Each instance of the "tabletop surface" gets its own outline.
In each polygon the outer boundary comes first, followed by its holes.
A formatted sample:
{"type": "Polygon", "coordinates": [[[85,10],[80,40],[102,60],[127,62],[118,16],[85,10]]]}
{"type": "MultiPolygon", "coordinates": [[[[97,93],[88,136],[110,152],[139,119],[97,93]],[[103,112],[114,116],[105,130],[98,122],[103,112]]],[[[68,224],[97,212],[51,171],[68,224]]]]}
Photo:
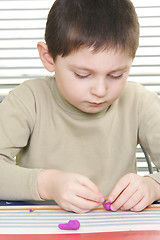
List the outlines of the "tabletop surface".
{"type": "Polygon", "coordinates": [[[153,204],[141,212],[136,213],[129,211],[116,211],[118,212],[107,211],[102,207],[85,214],[76,214],[71,212],[67,212],[61,209],[56,205],[44,205],[34,204],[30,205],[30,203],[10,202],[0,202],[0,240],[29,240],[27,239],[40,240],[44,239],[48,240],[52,239],[57,240],[88,240],[90,239],[95,240],[108,239],[113,240],[117,239],[122,240],[155,240],[160,239],[160,204],[153,204]],[[58,224],[67,222],[75,219],[79,221],[81,225],[79,230],[61,230],[58,228],[58,224]]]}

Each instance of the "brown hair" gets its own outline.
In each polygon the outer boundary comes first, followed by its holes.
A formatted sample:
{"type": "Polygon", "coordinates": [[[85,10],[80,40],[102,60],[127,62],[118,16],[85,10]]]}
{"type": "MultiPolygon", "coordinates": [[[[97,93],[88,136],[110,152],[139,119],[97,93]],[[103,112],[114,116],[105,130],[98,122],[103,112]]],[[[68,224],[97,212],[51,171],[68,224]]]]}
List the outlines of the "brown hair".
{"type": "Polygon", "coordinates": [[[110,48],[122,48],[122,50],[128,51],[129,56],[134,57],[139,44],[139,27],[138,18],[133,5],[130,0],[56,0],[53,5],[49,13],[46,26],[45,36],[45,40],[49,50],[49,52],[55,61],[57,55],[66,56],[72,52],[77,50],[81,47],[93,47],[94,51],[104,50],[110,48]]]}

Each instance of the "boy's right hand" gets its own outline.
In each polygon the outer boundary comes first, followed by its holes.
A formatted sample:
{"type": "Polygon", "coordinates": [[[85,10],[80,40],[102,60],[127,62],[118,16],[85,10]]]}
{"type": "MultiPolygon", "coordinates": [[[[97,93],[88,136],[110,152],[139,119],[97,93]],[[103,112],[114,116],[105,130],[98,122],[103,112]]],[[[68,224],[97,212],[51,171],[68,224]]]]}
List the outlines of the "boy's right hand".
{"type": "Polygon", "coordinates": [[[86,177],[79,174],[54,170],[50,169],[52,170],[42,170],[39,175],[38,180],[38,189],[40,197],[45,200],[55,200],[60,207],[68,211],[72,211],[81,214],[89,211],[99,206],[104,202],[104,198],[102,194],[94,183],[86,177]]]}

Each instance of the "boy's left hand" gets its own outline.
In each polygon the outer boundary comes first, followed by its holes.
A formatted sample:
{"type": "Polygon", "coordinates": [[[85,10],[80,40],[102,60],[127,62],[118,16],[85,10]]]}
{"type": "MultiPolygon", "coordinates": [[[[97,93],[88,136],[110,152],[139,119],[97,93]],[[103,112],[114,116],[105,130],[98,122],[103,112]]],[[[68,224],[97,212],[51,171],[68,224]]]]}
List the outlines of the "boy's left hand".
{"type": "Polygon", "coordinates": [[[108,198],[108,202],[109,201],[112,203],[111,208],[112,211],[116,211],[119,209],[123,210],[140,211],[147,207],[149,205],[153,202],[159,199],[160,199],[160,184],[150,177],[146,177],[138,176],[137,174],[129,173],[120,179],[110,194],[108,198]]]}

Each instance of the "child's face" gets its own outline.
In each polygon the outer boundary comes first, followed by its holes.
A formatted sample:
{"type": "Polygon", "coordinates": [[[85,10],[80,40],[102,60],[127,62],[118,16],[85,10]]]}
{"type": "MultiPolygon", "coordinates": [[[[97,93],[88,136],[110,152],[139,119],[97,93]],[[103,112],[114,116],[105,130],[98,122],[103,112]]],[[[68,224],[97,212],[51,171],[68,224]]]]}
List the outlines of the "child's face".
{"type": "Polygon", "coordinates": [[[132,62],[132,58],[128,56],[128,55],[121,51],[108,50],[102,51],[95,53],[92,52],[92,49],[84,48],[72,53],[65,57],[58,56],[55,62],[55,74],[58,88],[64,98],[71,104],[82,111],[88,113],[97,113],[103,110],[113,103],[120,95],[123,89],[127,79],[132,62]]]}

